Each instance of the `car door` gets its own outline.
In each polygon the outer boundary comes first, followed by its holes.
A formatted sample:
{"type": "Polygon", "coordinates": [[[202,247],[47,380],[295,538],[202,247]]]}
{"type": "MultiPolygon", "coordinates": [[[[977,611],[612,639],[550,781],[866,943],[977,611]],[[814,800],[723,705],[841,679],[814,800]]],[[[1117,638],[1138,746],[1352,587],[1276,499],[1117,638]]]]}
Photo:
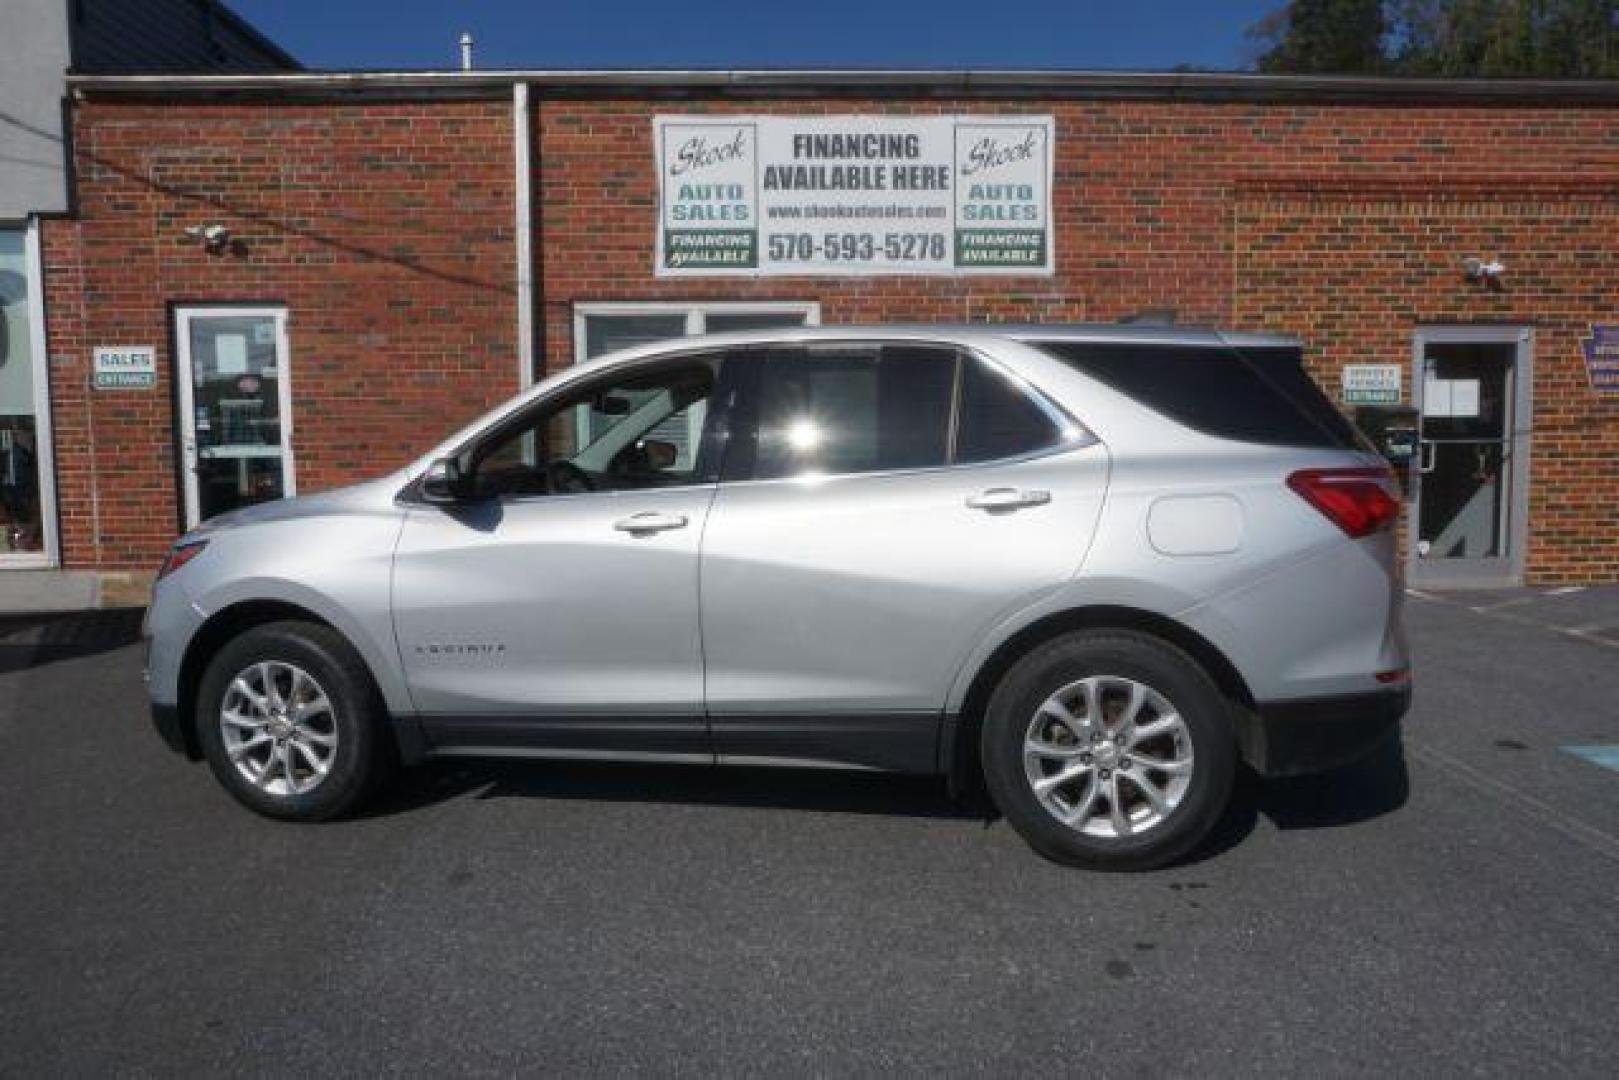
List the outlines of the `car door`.
{"type": "Polygon", "coordinates": [[[698,544],[716,487],[717,458],[708,436],[719,417],[710,407],[721,366],[708,357],[687,357],[617,370],[538,404],[467,447],[457,457],[471,495],[458,504],[411,507],[394,560],[393,619],[410,692],[429,741],[441,750],[519,748],[602,753],[619,749],[710,757],[703,712],[698,610],[698,544]]]}
{"type": "Polygon", "coordinates": [[[894,768],[932,768],[936,733],[949,686],[971,647],[997,622],[1069,580],[1080,565],[1098,516],[1106,479],[1106,452],[1078,427],[1001,366],[949,347],[817,343],[772,351],[743,361],[732,443],[703,543],[701,595],[707,702],[717,750],[725,758],[813,757],[894,768]]]}

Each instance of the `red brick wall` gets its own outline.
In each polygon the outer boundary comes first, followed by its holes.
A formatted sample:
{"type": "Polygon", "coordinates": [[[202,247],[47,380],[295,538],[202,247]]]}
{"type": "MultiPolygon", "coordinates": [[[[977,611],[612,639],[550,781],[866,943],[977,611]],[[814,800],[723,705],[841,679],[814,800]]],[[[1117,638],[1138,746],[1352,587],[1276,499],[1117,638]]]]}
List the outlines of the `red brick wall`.
{"type": "MultiPolygon", "coordinates": [[[[1017,101],[537,101],[534,115],[537,279],[544,350],[553,369],[572,360],[572,308],[581,300],[817,299],[825,322],[974,319],[1109,320],[1147,308],[1175,308],[1182,320],[1301,334],[1318,375],[1333,390],[1342,362],[1409,362],[1412,334],[1420,323],[1517,322],[1536,329],[1531,577],[1543,581],[1619,579],[1619,403],[1590,393],[1577,344],[1590,322],[1619,321],[1619,110],[1017,101]],[[1056,274],[1050,277],[658,280],[651,275],[656,216],[651,117],[704,110],[723,112],[1051,113],[1057,117],[1056,274]],[[1499,293],[1464,283],[1459,266],[1465,255],[1499,256],[1509,267],[1499,293]]],[[[170,304],[188,301],[281,301],[289,305],[299,490],[309,492],[393,467],[516,386],[511,114],[507,102],[367,105],[126,104],[96,99],[75,109],[79,216],[46,225],[47,297],[65,554],[70,566],[150,566],[178,525],[169,347],[170,304]],[[157,344],[162,375],[156,391],[86,393],[93,344],[157,344]],[[181,235],[186,225],[223,221],[246,243],[243,254],[211,257],[181,235]]]]}
{"type": "Polygon", "coordinates": [[[572,359],[572,305],[582,301],[710,298],[819,300],[827,323],[893,320],[1111,320],[1142,309],[1175,308],[1182,321],[1298,334],[1307,342],[1312,369],[1333,393],[1343,362],[1409,363],[1415,328],[1428,323],[1514,323],[1536,329],[1529,575],[1539,582],[1619,580],[1619,398],[1597,398],[1587,384],[1578,342],[1592,323],[1619,320],[1619,110],[1478,107],[1306,106],[1240,104],[933,101],[922,103],[851,101],[729,102],[545,101],[537,109],[536,132],[547,353],[554,367],[572,359]],[[1057,121],[1054,277],[655,280],[652,274],[656,212],[651,117],[700,111],[767,113],[1053,113],[1057,121]],[[1464,282],[1460,262],[1468,255],[1500,258],[1509,266],[1499,293],[1464,282]]]}
{"type": "Polygon", "coordinates": [[[218,302],[284,303],[288,308],[298,490],[308,493],[395,468],[510,392],[516,385],[514,211],[511,110],[506,103],[347,105],[146,105],[93,102],[75,108],[74,147],[79,199],[76,217],[46,223],[47,328],[56,432],[64,562],[69,566],[152,568],[182,524],[175,460],[171,304],[218,302]],[[151,344],[158,348],[159,384],[155,390],[88,391],[93,346],[151,344]],[[212,256],[184,236],[186,226],[226,224],[241,243],[237,252],[212,256]]]}
{"type": "Polygon", "coordinates": [[[1278,193],[1243,200],[1235,210],[1240,282],[1236,322],[1302,334],[1312,345],[1311,361],[1319,381],[1336,396],[1341,365],[1373,359],[1407,363],[1406,398],[1411,394],[1409,363],[1413,328],[1421,324],[1494,323],[1533,328],[1533,430],[1530,469],[1528,574],[1540,583],[1619,580],[1619,396],[1598,397],[1589,388],[1580,346],[1592,323],[1619,320],[1619,200],[1566,186],[1560,190],[1459,190],[1446,195],[1378,192],[1278,193]],[[1500,255],[1508,268],[1500,291],[1465,283],[1457,263],[1466,254],[1500,255]]]}

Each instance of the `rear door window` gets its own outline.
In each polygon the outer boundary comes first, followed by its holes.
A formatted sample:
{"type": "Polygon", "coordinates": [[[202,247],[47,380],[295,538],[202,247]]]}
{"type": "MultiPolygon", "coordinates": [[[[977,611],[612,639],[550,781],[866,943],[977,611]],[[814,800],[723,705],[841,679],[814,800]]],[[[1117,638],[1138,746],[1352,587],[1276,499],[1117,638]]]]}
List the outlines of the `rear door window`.
{"type": "Polygon", "coordinates": [[[756,356],[748,399],[752,404],[751,438],[744,438],[727,453],[727,478],[771,479],[807,475],[833,475],[939,467],[948,461],[950,413],[955,360],[953,350],[927,347],[835,344],[777,349],[756,356]]]}
{"type": "Polygon", "coordinates": [[[1116,344],[1043,341],[1036,343],[1041,349],[1187,427],[1220,438],[1260,444],[1309,448],[1365,449],[1357,430],[1312,380],[1303,365],[1300,350],[1289,348],[1236,349],[1227,347],[1116,344]]]}

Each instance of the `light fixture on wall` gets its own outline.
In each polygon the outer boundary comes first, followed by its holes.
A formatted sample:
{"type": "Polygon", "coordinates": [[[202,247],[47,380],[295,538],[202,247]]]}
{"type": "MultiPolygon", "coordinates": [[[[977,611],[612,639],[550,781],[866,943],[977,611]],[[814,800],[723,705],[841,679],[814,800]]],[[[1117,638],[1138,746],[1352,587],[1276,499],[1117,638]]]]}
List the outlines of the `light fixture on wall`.
{"type": "Polygon", "coordinates": [[[1486,261],[1475,257],[1468,257],[1463,262],[1464,273],[1469,282],[1485,284],[1499,288],[1501,276],[1507,271],[1505,265],[1496,258],[1486,261]]]}
{"type": "Polygon", "coordinates": [[[200,243],[209,254],[221,254],[229,248],[232,238],[232,232],[228,226],[216,223],[197,226],[190,226],[184,229],[186,236],[200,243]]]}

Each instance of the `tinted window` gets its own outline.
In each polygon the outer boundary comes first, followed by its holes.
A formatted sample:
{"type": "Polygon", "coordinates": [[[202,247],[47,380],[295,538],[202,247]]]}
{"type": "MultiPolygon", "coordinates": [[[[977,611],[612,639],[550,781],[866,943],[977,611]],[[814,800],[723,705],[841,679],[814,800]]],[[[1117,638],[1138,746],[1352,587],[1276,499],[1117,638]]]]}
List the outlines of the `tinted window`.
{"type": "Polygon", "coordinates": [[[1044,408],[1031,396],[1029,391],[1008,375],[978,360],[969,360],[963,365],[955,460],[960,463],[982,462],[1029,454],[1055,445],[1061,440],[1061,431],[1044,408]]]}
{"type": "Polygon", "coordinates": [[[1305,447],[1362,448],[1356,430],[1310,379],[1298,350],[1269,348],[1240,350],[1212,347],[1039,342],[1039,347],[1181,424],[1221,438],[1262,444],[1305,447]]]}
{"type": "Polygon", "coordinates": [[[715,379],[713,364],[686,363],[652,372],[636,372],[593,383],[566,398],[544,404],[518,424],[477,449],[474,454],[474,480],[480,494],[520,496],[665,487],[699,482],[699,450],[715,379]]]}
{"type": "Polygon", "coordinates": [[[913,347],[840,346],[774,350],[758,363],[758,384],[754,395],[755,419],[750,462],[739,460],[750,451],[741,447],[737,469],[727,465],[727,474],[766,479],[817,473],[842,474],[943,466],[948,458],[949,415],[955,364],[953,351],[913,347]]]}

